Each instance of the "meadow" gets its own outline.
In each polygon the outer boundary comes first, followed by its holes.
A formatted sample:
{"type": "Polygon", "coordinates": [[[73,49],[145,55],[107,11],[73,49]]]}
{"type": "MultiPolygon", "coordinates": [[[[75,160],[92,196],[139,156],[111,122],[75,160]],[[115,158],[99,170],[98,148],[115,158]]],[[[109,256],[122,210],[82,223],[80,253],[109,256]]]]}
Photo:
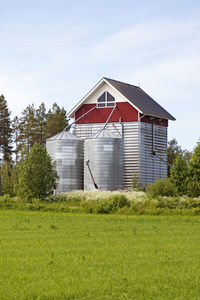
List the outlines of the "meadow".
{"type": "Polygon", "coordinates": [[[0,299],[200,299],[200,218],[196,216],[134,216],[111,214],[105,215],[31,211],[9,210],[1,209],[0,214],[0,299]]]}

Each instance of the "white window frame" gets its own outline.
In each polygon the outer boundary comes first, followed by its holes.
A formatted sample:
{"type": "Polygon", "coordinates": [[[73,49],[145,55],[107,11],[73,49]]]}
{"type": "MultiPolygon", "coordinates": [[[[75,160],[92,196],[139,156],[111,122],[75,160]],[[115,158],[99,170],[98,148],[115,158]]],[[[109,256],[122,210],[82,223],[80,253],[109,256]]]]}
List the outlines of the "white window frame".
{"type": "Polygon", "coordinates": [[[113,94],[111,94],[107,91],[105,91],[97,100],[97,107],[100,108],[107,108],[111,107],[111,108],[115,106],[116,104],[115,99],[116,98],[111,95],[113,94]],[[105,92],[105,101],[103,102],[98,102],[98,100],[105,92]],[[107,101],[108,93],[114,98],[114,101],[107,101]],[[111,103],[113,105],[107,105],[111,103]],[[104,106],[101,106],[101,104],[104,104],[104,106]]]}

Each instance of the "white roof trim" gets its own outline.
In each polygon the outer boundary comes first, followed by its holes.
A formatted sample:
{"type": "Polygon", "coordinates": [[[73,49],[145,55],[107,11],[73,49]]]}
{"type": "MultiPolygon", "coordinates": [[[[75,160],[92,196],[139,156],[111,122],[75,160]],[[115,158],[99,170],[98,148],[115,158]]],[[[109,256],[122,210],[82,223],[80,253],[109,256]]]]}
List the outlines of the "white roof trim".
{"type": "Polygon", "coordinates": [[[67,115],[68,118],[75,118],[75,113],[81,106],[84,102],[98,87],[104,82],[108,84],[111,87],[124,99],[137,110],[141,113],[144,113],[138,108],[129,100],[122,94],[110,83],[104,78],[102,78],[86,95],[77,103],[67,115]]]}

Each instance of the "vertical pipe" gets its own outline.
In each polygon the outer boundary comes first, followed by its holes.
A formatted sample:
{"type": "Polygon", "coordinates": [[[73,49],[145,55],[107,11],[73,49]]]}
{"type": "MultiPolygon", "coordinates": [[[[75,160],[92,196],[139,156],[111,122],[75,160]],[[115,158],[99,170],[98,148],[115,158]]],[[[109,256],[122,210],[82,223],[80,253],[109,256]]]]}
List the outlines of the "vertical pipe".
{"type": "Polygon", "coordinates": [[[154,129],[154,125],[152,122],[152,155],[153,155],[157,154],[155,152],[155,142],[154,129]]]}

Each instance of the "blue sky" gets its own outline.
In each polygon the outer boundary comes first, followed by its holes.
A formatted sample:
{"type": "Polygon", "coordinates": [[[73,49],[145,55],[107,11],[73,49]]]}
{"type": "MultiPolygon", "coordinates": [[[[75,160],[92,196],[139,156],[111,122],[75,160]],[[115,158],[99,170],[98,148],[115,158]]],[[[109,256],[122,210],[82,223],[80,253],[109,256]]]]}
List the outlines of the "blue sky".
{"type": "Polygon", "coordinates": [[[32,103],[38,106],[43,100],[48,108],[55,102],[69,110],[104,76],[138,85],[174,116],[177,120],[169,123],[169,139],[176,138],[183,149],[193,150],[200,136],[200,98],[199,94],[200,80],[199,72],[200,68],[200,1],[185,1],[155,1],[151,0],[147,1],[116,1],[82,1],[42,0],[28,1],[0,0],[0,34],[1,38],[0,53],[0,94],[4,94],[7,100],[9,108],[12,112],[12,116],[19,115],[26,106],[32,103]]]}

